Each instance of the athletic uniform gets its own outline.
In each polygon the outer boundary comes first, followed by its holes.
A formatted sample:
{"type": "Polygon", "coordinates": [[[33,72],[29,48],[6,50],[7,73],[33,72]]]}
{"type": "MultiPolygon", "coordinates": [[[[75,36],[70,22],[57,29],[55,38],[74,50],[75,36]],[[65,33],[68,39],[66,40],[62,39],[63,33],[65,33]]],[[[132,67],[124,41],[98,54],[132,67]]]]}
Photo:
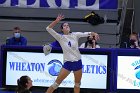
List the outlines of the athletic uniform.
{"type": "Polygon", "coordinates": [[[90,36],[91,32],[83,32],[85,33],[80,32],[76,32],[70,33],[67,35],[61,35],[59,34],[51,28],[47,27],[46,30],[59,42],[61,46],[63,51],[63,55],[64,63],[63,68],[64,68],[70,71],[76,71],[81,69],[82,67],[81,56],[78,46],[78,41],[80,37],[85,37],[90,36]]]}

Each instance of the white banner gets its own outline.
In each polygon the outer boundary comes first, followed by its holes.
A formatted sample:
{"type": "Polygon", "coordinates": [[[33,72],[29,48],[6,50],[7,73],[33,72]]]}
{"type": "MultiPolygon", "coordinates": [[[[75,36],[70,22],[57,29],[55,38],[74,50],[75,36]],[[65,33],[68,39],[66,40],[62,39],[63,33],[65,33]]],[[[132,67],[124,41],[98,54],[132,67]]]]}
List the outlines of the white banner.
{"type": "MultiPolygon", "coordinates": [[[[52,53],[46,56],[45,57],[43,53],[27,52],[7,52],[6,73],[6,85],[17,85],[17,79],[23,75],[28,75],[33,81],[33,86],[49,87],[49,86],[53,84],[53,83],[57,77],[61,68],[62,68],[63,60],[63,54],[59,53],[52,53]]],[[[81,84],[81,88],[102,89],[106,89],[107,83],[107,57],[108,59],[107,55],[91,55],[83,54],[82,57],[83,68],[82,70],[83,72],[81,84]]],[[[67,78],[61,83],[60,87],[64,87],[73,88],[74,84],[74,79],[72,71],[67,78]]]]}
{"type": "Polygon", "coordinates": [[[0,6],[3,7],[22,7],[26,8],[30,7],[35,8],[43,8],[41,7],[48,8],[55,8],[68,9],[72,8],[72,9],[76,8],[74,9],[88,9],[92,10],[107,9],[117,9],[117,0],[1,0],[0,2],[0,6]]]}

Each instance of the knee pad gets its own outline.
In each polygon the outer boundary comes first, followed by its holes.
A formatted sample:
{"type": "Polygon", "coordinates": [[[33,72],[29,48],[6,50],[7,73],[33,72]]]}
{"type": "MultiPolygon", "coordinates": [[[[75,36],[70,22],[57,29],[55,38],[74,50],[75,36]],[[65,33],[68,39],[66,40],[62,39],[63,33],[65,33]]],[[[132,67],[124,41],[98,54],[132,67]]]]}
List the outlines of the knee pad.
{"type": "Polygon", "coordinates": [[[80,87],[81,83],[75,83],[75,87],[80,87]]]}
{"type": "Polygon", "coordinates": [[[59,83],[58,85],[55,81],[51,86],[55,89],[57,89],[59,85],[59,83]]]}

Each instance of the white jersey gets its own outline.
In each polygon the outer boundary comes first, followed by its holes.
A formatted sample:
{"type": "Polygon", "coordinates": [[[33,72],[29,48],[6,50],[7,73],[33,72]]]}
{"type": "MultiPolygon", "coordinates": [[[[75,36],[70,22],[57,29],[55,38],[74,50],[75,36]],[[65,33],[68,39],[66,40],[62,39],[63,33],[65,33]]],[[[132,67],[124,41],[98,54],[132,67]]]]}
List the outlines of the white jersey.
{"type": "Polygon", "coordinates": [[[62,48],[63,52],[63,54],[64,62],[69,61],[73,62],[76,61],[80,60],[81,59],[81,55],[78,47],[78,41],[80,37],[86,37],[90,35],[92,33],[90,32],[83,32],[85,33],[80,32],[76,32],[70,33],[67,35],[61,35],[56,32],[51,28],[47,27],[46,30],[59,42],[62,48]]]}

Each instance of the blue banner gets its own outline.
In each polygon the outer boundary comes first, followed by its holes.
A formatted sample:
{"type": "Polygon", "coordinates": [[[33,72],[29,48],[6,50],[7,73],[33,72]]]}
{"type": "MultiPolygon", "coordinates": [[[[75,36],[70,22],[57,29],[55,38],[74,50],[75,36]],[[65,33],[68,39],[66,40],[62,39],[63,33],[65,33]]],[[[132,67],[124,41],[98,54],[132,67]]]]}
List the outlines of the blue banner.
{"type": "Polygon", "coordinates": [[[117,9],[118,7],[118,0],[0,0],[0,6],[3,7],[24,7],[26,8],[30,7],[35,8],[43,8],[41,7],[48,8],[54,8],[69,9],[73,8],[78,9],[87,9],[92,10],[107,9],[117,9]]]}

